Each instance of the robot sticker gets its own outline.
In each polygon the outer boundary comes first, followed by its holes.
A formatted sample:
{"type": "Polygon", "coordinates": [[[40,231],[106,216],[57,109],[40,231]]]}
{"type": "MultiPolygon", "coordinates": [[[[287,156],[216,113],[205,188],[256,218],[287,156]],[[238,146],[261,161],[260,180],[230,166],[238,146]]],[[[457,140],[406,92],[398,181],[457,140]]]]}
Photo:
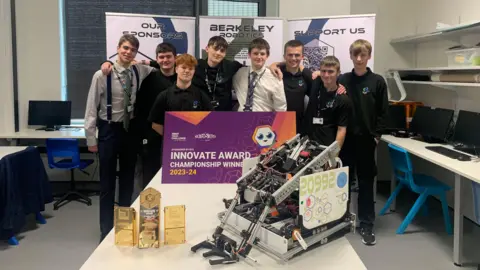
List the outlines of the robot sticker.
{"type": "Polygon", "coordinates": [[[347,210],[348,202],[348,166],[336,169],[317,173],[301,177],[299,188],[300,202],[299,213],[303,219],[303,226],[308,229],[314,229],[340,219],[344,216],[347,210]]]}
{"type": "Polygon", "coordinates": [[[276,134],[273,130],[271,126],[267,125],[262,125],[264,126],[259,126],[256,128],[252,137],[253,140],[261,149],[270,147],[275,144],[276,140],[276,134]]]}

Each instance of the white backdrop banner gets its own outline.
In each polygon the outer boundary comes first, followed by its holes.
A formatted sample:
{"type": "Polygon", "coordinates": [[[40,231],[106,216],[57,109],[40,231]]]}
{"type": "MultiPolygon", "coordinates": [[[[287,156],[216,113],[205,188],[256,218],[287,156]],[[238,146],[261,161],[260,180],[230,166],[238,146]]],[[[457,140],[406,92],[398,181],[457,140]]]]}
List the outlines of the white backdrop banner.
{"type": "MultiPolygon", "coordinates": [[[[333,55],[337,57],[341,64],[341,72],[343,73],[352,71],[353,64],[350,59],[349,50],[350,45],[357,39],[364,39],[370,42],[374,48],[375,30],[375,15],[367,14],[369,15],[359,15],[301,19],[294,19],[288,20],[288,31],[289,39],[293,39],[302,41],[304,45],[304,66],[312,70],[318,70],[321,60],[328,55],[333,55]]],[[[373,70],[373,52],[368,66],[373,70]]]]}
{"type": "Polygon", "coordinates": [[[114,13],[106,12],[106,30],[107,58],[111,60],[115,60],[117,56],[117,52],[118,42],[121,36],[125,34],[133,34],[139,39],[140,46],[135,60],[142,60],[147,59],[155,61],[156,59],[155,51],[158,44],[164,42],[169,42],[175,46],[177,54],[188,53],[195,56],[195,24],[196,22],[194,17],[179,17],[137,14],[114,13]]]}
{"type": "Polygon", "coordinates": [[[227,52],[226,59],[235,60],[246,65],[250,65],[250,61],[248,57],[248,48],[251,41],[256,38],[263,38],[270,44],[270,56],[267,61],[267,64],[283,60],[283,48],[281,44],[283,43],[283,26],[284,20],[280,18],[235,18],[215,17],[201,16],[199,19],[199,54],[201,58],[206,58],[205,48],[207,47],[209,39],[214,36],[220,36],[225,38],[229,44],[227,52]]]}

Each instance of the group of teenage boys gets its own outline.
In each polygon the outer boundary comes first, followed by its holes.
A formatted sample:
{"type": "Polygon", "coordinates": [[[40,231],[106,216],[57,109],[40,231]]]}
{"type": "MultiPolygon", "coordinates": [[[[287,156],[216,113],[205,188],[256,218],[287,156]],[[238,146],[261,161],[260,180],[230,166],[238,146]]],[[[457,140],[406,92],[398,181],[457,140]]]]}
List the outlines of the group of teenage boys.
{"type": "Polygon", "coordinates": [[[117,158],[120,164],[119,179],[119,206],[130,206],[133,191],[135,164],[139,155],[143,169],[143,186],[145,187],[161,167],[162,147],[165,113],[169,111],[296,111],[297,132],[324,145],[337,141],[342,148],[340,155],[344,165],[350,168],[350,184],[357,180],[359,189],[358,214],[363,244],[371,245],[376,243],[373,227],[375,216],[374,207],[373,184],[376,173],[375,150],[383,127],[388,105],[386,83],[382,77],[372,72],[367,66],[372,53],[372,46],[367,40],[357,40],[350,47],[350,56],[354,66],[353,71],[340,75],[340,61],[334,56],[326,56],[321,63],[320,69],[314,72],[302,67],[304,45],[298,40],[288,41],[284,47],[284,62],[265,65],[270,53],[270,44],[261,37],[250,42],[248,53],[251,63],[248,67],[238,62],[225,59],[228,43],[223,37],[215,36],[210,39],[206,48],[207,59],[198,59],[188,54],[178,55],[174,46],[165,42],[156,47],[156,61],[134,61],[140,44],[134,35],[125,35],[120,38],[117,49],[118,55],[116,62],[106,61],[94,75],[88,97],[85,118],[85,127],[89,151],[99,153],[101,193],[100,204],[100,218],[101,240],[107,235],[113,226],[113,215],[117,158]],[[308,97],[308,104],[305,108],[305,97],[308,97]]]}

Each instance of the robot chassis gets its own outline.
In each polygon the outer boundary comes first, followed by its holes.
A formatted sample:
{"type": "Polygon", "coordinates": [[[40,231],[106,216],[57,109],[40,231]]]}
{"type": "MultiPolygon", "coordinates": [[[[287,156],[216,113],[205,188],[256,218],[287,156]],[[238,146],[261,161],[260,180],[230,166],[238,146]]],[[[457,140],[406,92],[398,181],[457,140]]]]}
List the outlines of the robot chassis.
{"type": "Polygon", "coordinates": [[[238,189],[234,198],[230,200],[223,199],[227,210],[218,214],[220,222],[212,236],[213,240],[208,239],[192,247],[191,251],[195,252],[202,247],[211,250],[204,253],[204,257],[218,256],[222,259],[209,259],[210,265],[237,263],[241,257],[256,261],[248,255],[253,246],[269,255],[281,263],[286,262],[295,256],[338,238],[355,229],[355,215],[347,211],[341,219],[309,229],[302,226],[302,216],[298,214],[299,204],[299,196],[298,192],[301,176],[338,168],[342,166],[340,161],[337,157],[340,150],[337,141],[327,147],[310,140],[298,134],[276,149],[272,149],[260,156],[255,168],[251,169],[237,180],[238,189]],[[240,244],[223,233],[224,230],[242,239],[240,244]]]}

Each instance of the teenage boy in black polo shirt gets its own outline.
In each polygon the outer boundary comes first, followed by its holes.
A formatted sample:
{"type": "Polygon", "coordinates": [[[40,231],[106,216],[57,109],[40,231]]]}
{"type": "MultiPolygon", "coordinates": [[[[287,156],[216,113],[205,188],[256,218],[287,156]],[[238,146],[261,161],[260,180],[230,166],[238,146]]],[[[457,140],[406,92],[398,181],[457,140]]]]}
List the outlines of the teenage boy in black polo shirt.
{"type": "Polygon", "coordinates": [[[177,77],[175,69],[176,48],[171,44],[167,42],[163,42],[158,45],[156,49],[156,60],[159,67],[159,71],[150,73],[142,83],[139,91],[137,94],[137,99],[135,109],[136,120],[139,128],[137,129],[140,148],[140,154],[142,162],[143,176],[143,187],[145,188],[161,167],[162,150],[162,137],[151,128],[152,123],[148,121],[149,114],[158,95],[167,88],[175,84],[177,77]]]}
{"type": "Polygon", "coordinates": [[[347,135],[344,146],[341,152],[340,156],[344,165],[349,166],[350,172],[350,184],[355,178],[355,171],[358,181],[359,194],[358,201],[358,217],[360,221],[360,233],[362,236],[362,242],[367,245],[374,245],[376,242],[375,235],[373,230],[375,217],[374,200],[374,179],[377,172],[375,160],[375,155],[376,147],[385,126],[385,120],[388,108],[388,99],[387,86],[383,77],[374,73],[367,67],[372,51],[372,45],[368,41],[360,39],[351,44],[350,49],[350,56],[354,66],[353,71],[342,75],[339,80],[347,89],[347,94],[351,98],[353,110],[353,114],[347,130],[347,135]]]}
{"type": "Polygon", "coordinates": [[[285,64],[280,65],[280,69],[283,74],[283,81],[287,104],[287,111],[296,111],[296,119],[297,133],[300,132],[305,111],[305,96],[309,96],[313,83],[311,70],[300,68],[303,58],[303,54],[304,46],[302,42],[297,40],[289,40],[284,46],[284,56],[285,64]]]}
{"type": "Polygon", "coordinates": [[[342,146],[344,142],[347,130],[348,121],[351,110],[350,98],[346,95],[339,95],[337,91],[339,87],[337,80],[340,73],[340,61],[334,56],[327,56],[322,61],[320,65],[320,77],[314,81],[303,123],[301,131],[302,135],[308,135],[310,139],[314,140],[323,145],[329,145],[336,141],[342,146]]]}
{"type": "Polygon", "coordinates": [[[233,107],[232,92],[232,87],[233,77],[240,68],[244,66],[244,65],[237,61],[232,61],[225,58],[229,43],[222,37],[218,36],[214,36],[210,38],[206,48],[207,58],[198,60],[198,64],[193,81],[193,84],[205,91],[211,100],[216,111],[232,111],[233,107]]]}
{"type": "Polygon", "coordinates": [[[195,72],[195,68],[198,63],[194,57],[188,54],[184,54],[177,57],[176,62],[176,68],[177,78],[176,85],[170,87],[158,95],[149,117],[149,121],[152,122],[152,127],[159,135],[163,136],[164,130],[165,113],[168,111],[212,111],[213,109],[212,103],[208,96],[202,91],[192,84],[192,80],[195,72]]]}
{"type": "MultiPolygon", "coordinates": [[[[270,65],[270,69],[275,72],[279,68],[283,76],[283,82],[287,103],[287,111],[296,111],[296,121],[297,133],[300,133],[305,112],[305,97],[309,96],[311,92],[313,82],[312,73],[309,69],[302,68],[301,64],[304,58],[304,44],[298,40],[289,40],[284,46],[284,62],[280,63],[274,63],[270,65]]],[[[339,85],[338,94],[345,94],[346,91],[343,85],[339,85]]],[[[322,83],[320,79],[319,81],[320,85],[322,83]]],[[[316,79],[319,76],[315,76],[316,79]]]]}

